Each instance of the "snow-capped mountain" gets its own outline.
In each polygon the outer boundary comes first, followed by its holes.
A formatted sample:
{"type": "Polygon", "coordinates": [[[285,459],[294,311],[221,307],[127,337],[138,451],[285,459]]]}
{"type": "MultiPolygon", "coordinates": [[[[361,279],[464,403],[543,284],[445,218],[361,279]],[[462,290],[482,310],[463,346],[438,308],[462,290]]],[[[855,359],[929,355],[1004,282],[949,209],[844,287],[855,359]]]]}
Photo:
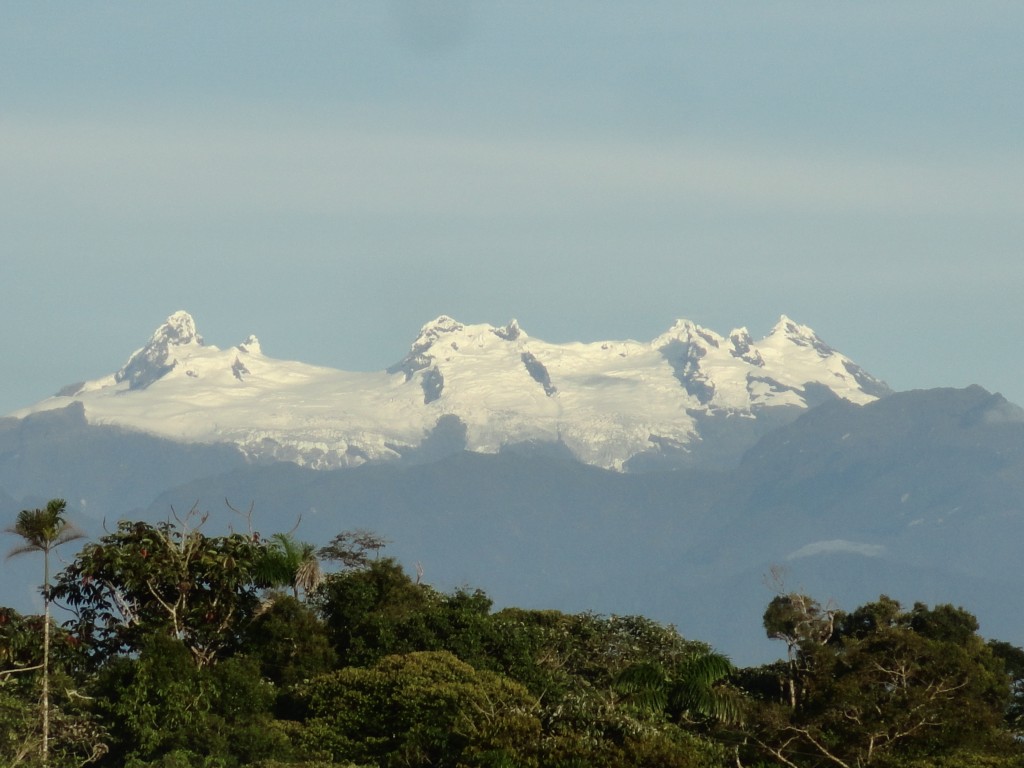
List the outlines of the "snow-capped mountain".
{"type": "Polygon", "coordinates": [[[403,457],[442,432],[470,451],[490,453],[517,446],[567,451],[584,463],[621,470],[659,461],[676,465],[693,464],[702,453],[734,453],[764,431],[757,424],[777,424],[827,399],[842,398],[861,405],[890,393],[887,386],[823,342],[812,330],[783,316],[767,336],[756,342],[743,327],[723,336],[684,319],[650,342],[626,341],[555,344],[532,338],[514,320],[504,327],[461,323],[444,315],[424,326],[405,357],[383,372],[350,372],[267,357],[254,336],[226,350],[205,343],[188,312],[172,314],[118,372],[103,378],[67,387],[54,396],[10,415],[16,418],[80,403],[89,424],[118,426],[188,443],[232,443],[253,460],[287,460],[321,469],[403,457]]]}
{"type": "MultiPolygon", "coordinates": [[[[776,652],[757,630],[771,593],[764,575],[781,574],[798,589],[847,609],[886,593],[906,603],[963,604],[978,615],[986,636],[1021,644],[1024,628],[1018,543],[1024,535],[1024,411],[979,387],[893,393],[807,329],[785,317],[760,341],[741,329],[723,336],[682,320],[653,340],[556,345],[532,338],[513,322],[505,326],[465,325],[445,316],[427,324],[395,366],[375,373],[353,373],[269,358],[254,337],[224,350],[205,343],[188,313],[173,314],[121,368],[103,379],[82,383],[0,421],[0,517],[8,520],[55,497],[66,499],[77,523],[96,536],[118,519],[160,521],[191,507],[213,515],[211,525],[233,529],[239,508],[265,533],[301,529],[302,540],[321,544],[341,530],[365,528],[392,540],[387,552],[407,566],[421,563],[437,588],[481,587],[499,607],[513,605],[649,616],[749,663],[770,661],[776,652]],[[319,472],[318,468],[368,464],[355,471],[319,472]],[[569,459],[622,470],[610,473],[569,459]]],[[[12,571],[0,583],[0,603],[29,607],[39,589],[12,571]]]]}

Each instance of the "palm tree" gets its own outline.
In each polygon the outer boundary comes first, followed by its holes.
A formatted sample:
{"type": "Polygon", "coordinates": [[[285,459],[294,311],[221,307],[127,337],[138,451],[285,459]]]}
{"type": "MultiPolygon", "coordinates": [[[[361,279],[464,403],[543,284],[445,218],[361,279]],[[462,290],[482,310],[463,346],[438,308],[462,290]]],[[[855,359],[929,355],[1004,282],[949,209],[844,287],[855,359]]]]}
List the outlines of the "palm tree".
{"type": "Polygon", "coordinates": [[[743,720],[742,702],[734,689],[721,684],[736,670],[730,660],[724,655],[711,651],[694,653],[669,671],[654,662],[631,665],[618,676],[615,687],[643,709],[653,712],[666,712],[678,720],[689,717],[726,723],[739,723],[743,720]]]}
{"type": "Polygon", "coordinates": [[[273,535],[270,543],[260,563],[258,575],[268,586],[276,587],[283,586],[290,587],[295,599],[299,599],[300,591],[308,596],[319,586],[323,578],[315,546],[311,544],[297,541],[289,534],[278,533],[273,535]]]}
{"type": "Polygon", "coordinates": [[[5,529],[7,533],[15,534],[23,538],[23,543],[15,547],[8,553],[8,557],[33,552],[42,552],[44,561],[44,575],[42,591],[44,602],[42,692],[41,700],[42,722],[41,762],[44,768],[48,765],[49,727],[49,666],[50,644],[50,552],[58,546],[85,536],[63,517],[67,503],[62,499],[54,499],[48,502],[45,509],[24,510],[20,512],[14,525],[5,529]]]}

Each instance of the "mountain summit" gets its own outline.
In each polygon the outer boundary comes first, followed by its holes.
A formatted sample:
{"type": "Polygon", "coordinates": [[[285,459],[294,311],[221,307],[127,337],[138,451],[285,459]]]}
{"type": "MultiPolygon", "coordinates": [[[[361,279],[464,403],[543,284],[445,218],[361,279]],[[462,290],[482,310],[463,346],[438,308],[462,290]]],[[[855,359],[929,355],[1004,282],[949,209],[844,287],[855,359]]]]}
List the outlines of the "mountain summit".
{"type": "Polygon", "coordinates": [[[812,330],[784,316],[766,337],[756,342],[744,327],[723,336],[683,318],[651,342],[621,341],[554,344],[530,337],[514,319],[505,326],[464,324],[444,314],[423,326],[406,355],[383,372],[349,372],[266,357],[254,336],[226,350],[205,344],[191,315],[181,310],[171,315],[116,374],[63,389],[59,394],[11,415],[18,418],[79,403],[88,423],[118,426],[190,443],[231,443],[253,460],[286,460],[322,469],[418,456],[427,448],[495,453],[504,450],[557,452],[606,469],[639,470],[735,461],[761,434],[825,400],[840,398],[862,405],[889,394],[888,387],[821,340],[812,330]]]}
{"type": "Polygon", "coordinates": [[[132,354],[125,366],[115,374],[115,382],[128,382],[129,389],[144,389],[172,370],[177,364],[176,351],[178,347],[203,346],[203,338],[197,333],[193,317],[186,312],[180,311],[171,315],[164,324],[159,327],[145,346],[132,354]]]}

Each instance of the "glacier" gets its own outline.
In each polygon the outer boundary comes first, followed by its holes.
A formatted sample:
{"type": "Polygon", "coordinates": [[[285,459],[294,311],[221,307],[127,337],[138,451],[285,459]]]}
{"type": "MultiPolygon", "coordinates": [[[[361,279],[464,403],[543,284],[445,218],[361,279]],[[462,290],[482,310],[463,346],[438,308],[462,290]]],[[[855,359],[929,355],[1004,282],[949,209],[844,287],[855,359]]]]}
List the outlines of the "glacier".
{"type": "Polygon", "coordinates": [[[188,311],[171,314],[115,374],[62,388],[58,394],[8,415],[17,418],[79,404],[89,424],[115,426],[188,443],[235,445],[251,461],[289,461],[320,470],[408,458],[431,443],[485,454],[511,450],[556,450],[586,464],[623,472],[734,461],[763,432],[826,400],[841,398],[861,406],[891,393],[886,384],[822,341],[812,329],[783,316],[765,337],[755,341],[744,327],[723,336],[683,318],[650,342],[627,340],[555,344],[531,337],[514,319],[506,325],[466,324],[444,315],[424,325],[405,356],[384,371],[352,372],[267,357],[255,335],[225,350],[206,343],[188,311]]]}

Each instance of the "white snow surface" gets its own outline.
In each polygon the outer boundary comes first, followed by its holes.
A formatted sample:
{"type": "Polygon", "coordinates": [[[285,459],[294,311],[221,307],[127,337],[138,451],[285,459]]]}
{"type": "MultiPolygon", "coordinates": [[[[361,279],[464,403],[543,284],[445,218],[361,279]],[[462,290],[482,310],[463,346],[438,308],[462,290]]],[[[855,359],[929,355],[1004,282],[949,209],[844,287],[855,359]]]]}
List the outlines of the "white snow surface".
{"type": "Polygon", "coordinates": [[[237,444],[250,458],[288,460],[320,469],[395,458],[420,444],[443,416],[455,416],[466,426],[466,449],[493,453],[508,445],[526,442],[561,442],[579,461],[618,470],[632,457],[666,443],[685,447],[700,439],[697,416],[721,414],[755,418],[761,409],[785,405],[804,407],[827,391],[860,405],[874,400],[888,388],[821,341],[811,329],[784,316],[766,337],[756,343],[742,327],[724,337],[683,319],[651,342],[625,341],[555,344],[529,337],[514,320],[506,326],[466,325],[444,315],[424,326],[406,357],[384,372],[350,372],[267,357],[254,335],[228,350],[205,344],[188,312],[175,312],[118,372],[73,388],[9,415],[18,418],[80,402],[90,424],[119,426],[185,442],[237,444]]]}

